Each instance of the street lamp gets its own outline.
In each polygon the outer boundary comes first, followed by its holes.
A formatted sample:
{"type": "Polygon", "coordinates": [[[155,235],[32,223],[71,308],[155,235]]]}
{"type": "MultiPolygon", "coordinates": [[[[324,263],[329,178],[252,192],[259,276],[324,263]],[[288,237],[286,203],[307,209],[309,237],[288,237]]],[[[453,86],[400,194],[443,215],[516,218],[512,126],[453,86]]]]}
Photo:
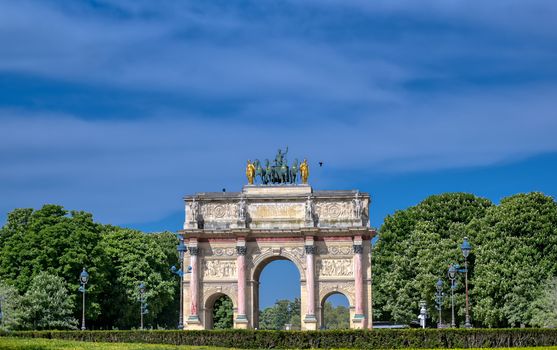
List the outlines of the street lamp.
{"type": "Polygon", "coordinates": [[[454,264],[450,264],[452,265],[449,265],[448,273],[448,277],[451,282],[451,326],[452,328],[456,327],[455,319],[454,306],[454,295],[455,283],[457,271],[458,271],[457,268],[454,264]]]}
{"type": "Polygon", "coordinates": [[[140,298],[139,296],[140,306],[140,319],[141,317],[140,324],[140,329],[143,330],[144,326],[144,315],[148,314],[148,308],[147,310],[148,305],[146,302],[145,291],[146,293],[146,288],[143,282],[141,282],[138,287],[139,288],[139,292],[140,298]]]}
{"type": "Polygon", "coordinates": [[[439,278],[437,282],[436,283],[436,289],[437,291],[435,295],[435,301],[437,306],[436,306],[439,312],[438,328],[441,328],[442,324],[442,305],[444,297],[443,288],[443,281],[439,278]]]}
{"type": "Polygon", "coordinates": [[[3,321],[3,314],[2,303],[4,300],[4,299],[1,295],[0,298],[0,326],[2,325],[3,321]]]}
{"type": "Polygon", "coordinates": [[[467,328],[471,328],[472,326],[470,321],[469,308],[468,282],[468,276],[467,257],[468,257],[471,250],[472,249],[467,237],[464,237],[464,240],[461,246],[461,250],[463,255],[465,259],[465,279],[466,301],[466,314],[465,327],[467,328]]]}
{"type": "Polygon", "coordinates": [[[86,283],[87,285],[89,279],[89,275],[86,270],[84,267],[79,277],[79,280],[81,285],[79,289],[79,291],[83,293],[82,298],[82,323],[81,330],[85,330],[86,329],[85,322],[85,303],[86,283]]]}
{"type": "Polygon", "coordinates": [[[183,324],[183,277],[185,273],[190,273],[191,269],[191,266],[188,266],[188,271],[184,272],[183,267],[184,255],[187,249],[186,245],[184,243],[184,239],[181,235],[177,235],[179,242],[177,246],[177,250],[179,254],[179,259],[180,267],[178,270],[175,265],[171,267],[171,272],[177,275],[180,279],[180,301],[179,318],[178,329],[183,329],[184,325],[183,324]]]}

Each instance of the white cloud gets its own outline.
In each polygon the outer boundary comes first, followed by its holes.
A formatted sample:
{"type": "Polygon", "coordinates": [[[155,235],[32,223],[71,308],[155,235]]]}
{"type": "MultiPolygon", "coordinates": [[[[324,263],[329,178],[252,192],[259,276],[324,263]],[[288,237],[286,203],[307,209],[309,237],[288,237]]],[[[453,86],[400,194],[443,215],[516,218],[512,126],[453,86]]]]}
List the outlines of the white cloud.
{"type": "MultiPolygon", "coordinates": [[[[209,120],[196,118],[143,119],[132,121],[85,121],[67,116],[21,115],[17,112],[4,110],[1,115],[0,147],[1,151],[0,190],[3,194],[1,211],[5,212],[16,206],[38,206],[45,202],[64,203],[67,207],[91,210],[103,221],[122,223],[154,220],[180,208],[180,198],[182,194],[225,187],[238,190],[243,182],[243,169],[246,158],[271,158],[278,147],[290,146],[290,159],[308,157],[314,164],[323,159],[331,169],[362,168],[383,172],[415,171],[485,165],[540,153],[557,151],[557,141],[554,136],[557,125],[557,102],[552,98],[557,92],[553,87],[542,94],[537,91],[447,97],[405,105],[388,113],[379,113],[351,122],[329,119],[316,120],[315,124],[299,125],[291,121],[277,121],[265,124],[238,123],[234,120],[209,120]]],[[[314,179],[324,184],[335,179],[314,179]]]]}

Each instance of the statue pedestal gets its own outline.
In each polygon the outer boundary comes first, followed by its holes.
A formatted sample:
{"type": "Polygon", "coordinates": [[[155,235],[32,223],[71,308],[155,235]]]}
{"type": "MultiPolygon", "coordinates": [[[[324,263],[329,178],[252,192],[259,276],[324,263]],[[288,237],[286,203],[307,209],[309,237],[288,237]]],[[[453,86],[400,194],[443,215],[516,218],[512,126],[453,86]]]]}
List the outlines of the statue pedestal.
{"type": "Polygon", "coordinates": [[[245,220],[239,220],[235,223],[232,223],[230,226],[231,229],[243,229],[247,228],[245,220]]]}
{"type": "Polygon", "coordinates": [[[248,196],[252,196],[263,195],[267,196],[278,195],[282,196],[287,195],[306,195],[310,194],[314,191],[311,186],[307,184],[287,184],[283,185],[245,185],[242,190],[242,193],[248,196]]]}

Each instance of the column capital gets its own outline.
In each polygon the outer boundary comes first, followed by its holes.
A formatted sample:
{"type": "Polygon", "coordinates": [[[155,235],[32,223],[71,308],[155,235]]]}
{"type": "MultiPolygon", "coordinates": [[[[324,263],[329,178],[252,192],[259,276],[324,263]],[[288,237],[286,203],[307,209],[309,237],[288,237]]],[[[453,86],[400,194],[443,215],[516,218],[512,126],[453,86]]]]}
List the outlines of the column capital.
{"type": "Polygon", "coordinates": [[[354,244],[353,246],[353,250],[354,254],[363,254],[363,245],[361,244],[354,244]]]}
{"type": "Polygon", "coordinates": [[[196,256],[200,255],[200,250],[199,248],[194,246],[190,246],[189,249],[190,255],[192,256],[196,256]]]}
{"type": "Polygon", "coordinates": [[[241,256],[245,256],[247,252],[247,247],[245,246],[236,246],[236,251],[237,255],[241,256]]]}
{"type": "Polygon", "coordinates": [[[305,245],[305,252],[307,255],[311,255],[315,254],[316,248],[314,245],[305,245]]]}

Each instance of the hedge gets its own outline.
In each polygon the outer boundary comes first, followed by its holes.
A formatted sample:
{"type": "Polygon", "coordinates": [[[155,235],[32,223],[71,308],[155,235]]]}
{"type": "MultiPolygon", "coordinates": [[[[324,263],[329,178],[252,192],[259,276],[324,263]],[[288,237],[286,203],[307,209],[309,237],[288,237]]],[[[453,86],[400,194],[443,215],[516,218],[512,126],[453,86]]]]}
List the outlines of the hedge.
{"type": "Polygon", "coordinates": [[[243,348],[356,348],[362,349],[395,348],[475,348],[553,346],[557,346],[557,329],[414,329],[398,330],[382,329],[380,330],[341,330],[319,331],[280,331],[246,330],[177,331],[28,331],[0,333],[0,336],[35,338],[62,339],[95,342],[120,342],[204,346],[213,346],[243,348]]]}

